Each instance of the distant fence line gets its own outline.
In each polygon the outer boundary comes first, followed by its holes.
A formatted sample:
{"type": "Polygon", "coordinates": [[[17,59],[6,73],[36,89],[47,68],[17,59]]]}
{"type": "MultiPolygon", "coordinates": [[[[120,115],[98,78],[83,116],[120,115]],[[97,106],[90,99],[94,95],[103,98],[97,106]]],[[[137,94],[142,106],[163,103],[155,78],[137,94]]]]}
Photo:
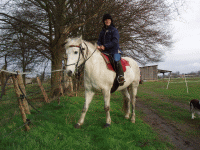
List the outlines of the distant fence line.
{"type": "MultiPolygon", "coordinates": [[[[200,82],[200,80],[197,81],[187,81],[188,78],[186,78],[188,76],[185,74],[182,76],[182,79],[184,79],[184,81],[181,81],[181,82],[170,82],[171,76],[169,76],[169,80],[168,80],[167,88],[166,89],[168,89],[169,86],[169,83],[185,83],[186,84],[187,93],[189,93],[189,91],[188,91],[188,84],[187,84],[188,82],[200,82]]],[[[198,78],[193,76],[194,78],[198,78]]],[[[191,79],[190,77],[189,79],[191,79]]],[[[191,77],[191,76],[190,76],[191,77]]]]}
{"type": "MultiPolygon", "coordinates": [[[[0,68],[0,72],[4,72],[12,74],[21,74],[19,75],[28,74],[33,74],[37,72],[24,72],[16,73],[18,72],[9,71],[1,69],[0,68]]],[[[55,72],[66,71],[64,69],[61,69],[52,71],[50,72],[55,72]]]]}
{"type": "MultiPolygon", "coordinates": [[[[30,112],[29,108],[28,103],[33,107],[28,101],[26,97],[26,92],[24,84],[22,79],[22,75],[26,74],[30,74],[33,72],[22,72],[16,71],[18,72],[9,71],[1,69],[0,72],[1,73],[6,73],[7,78],[9,75],[9,79],[11,76],[11,80],[14,82],[12,83],[14,86],[14,90],[18,98],[18,103],[20,111],[25,128],[27,131],[31,129],[30,128],[27,123],[29,119],[27,119],[26,114],[30,114],[30,112]]],[[[44,97],[44,101],[47,103],[51,102],[50,101],[41,82],[38,76],[37,78],[37,82],[44,97]]],[[[61,84],[60,87],[61,90],[59,92],[61,93],[58,95],[62,96],[64,95],[63,90],[63,88],[61,84]]],[[[4,87],[7,83],[7,82],[3,81],[3,83],[2,82],[1,87],[3,86],[4,87]],[[4,83],[5,82],[5,85],[4,83]]],[[[53,72],[59,71],[63,71],[63,69],[61,70],[56,70],[53,72]]],[[[58,103],[60,103],[60,98],[58,98],[58,103]]],[[[73,86],[70,85],[70,88],[73,88],[73,86]]],[[[2,76],[3,79],[5,76],[2,76]]],[[[3,89],[2,87],[1,89],[3,89]]]]}

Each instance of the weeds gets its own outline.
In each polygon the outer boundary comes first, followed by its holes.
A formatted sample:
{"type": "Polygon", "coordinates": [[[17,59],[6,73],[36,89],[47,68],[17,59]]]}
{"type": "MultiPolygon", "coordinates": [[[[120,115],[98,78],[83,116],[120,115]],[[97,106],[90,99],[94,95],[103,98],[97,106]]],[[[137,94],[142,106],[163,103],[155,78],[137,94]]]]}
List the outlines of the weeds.
{"type": "MultiPolygon", "coordinates": [[[[1,136],[0,141],[2,149],[22,149],[26,150],[33,149],[67,149],[112,149],[171,149],[174,147],[166,142],[160,141],[156,133],[152,130],[150,126],[144,123],[140,118],[140,113],[136,112],[136,123],[132,124],[129,120],[124,119],[124,113],[121,111],[122,97],[121,93],[117,92],[114,94],[112,94],[111,103],[111,115],[112,123],[110,128],[103,129],[106,119],[106,115],[104,110],[104,106],[103,97],[100,95],[94,96],[94,98],[90,105],[89,109],[86,115],[85,121],[81,128],[82,129],[75,129],[74,126],[77,122],[80,116],[84,102],[84,98],[80,97],[61,97],[61,104],[59,105],[54,101],[49,104],[44,105],[40,108],[41,114],[37,114],[36,110],[32,110],[30,115],[27,116],[32,120],[30,125],[31,129],[29,132],[26,132],[22,129],[16,131],[6,138],[2,138],[14,130],[22,124],[22,120],[20,115],[16,114],[10,122],[5,125],[0,126],[0,130],[1,136]]],[[[1,113],[5,114],[8,110],[3,108],[9,104],[7,102],[2,109],[1,113]]]]}

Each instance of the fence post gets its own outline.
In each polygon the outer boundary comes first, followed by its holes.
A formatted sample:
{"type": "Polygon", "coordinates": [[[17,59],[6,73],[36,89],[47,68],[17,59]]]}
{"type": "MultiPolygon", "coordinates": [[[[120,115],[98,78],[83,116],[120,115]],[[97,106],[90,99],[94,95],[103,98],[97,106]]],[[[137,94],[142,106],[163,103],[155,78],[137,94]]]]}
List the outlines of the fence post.
{"type": "Polygon", "coordinates": [[[37,81],[40,88],[44,97],[46,103],[49,103],[49,100],[44,88],[43,87],[39,78],[40,77],[37,77],[37,81]]]}
{"type": "MultiPolygon", "coordinates": [[[[17,95],[18,99],[18,103],[22,118],[24,123],[26,123],[26,118],[27,120],[26,116],[25,109],[24,105],[22,101],[26,100],[23,98],[22,100],[22,97],[20,97],[22,94],[18,86],[18,82],[16,78],[15,79],[15,75],[12,75],[13,83],[16,95],[17,95]]],[[[30,130],[30,126],[29,128],[28,124],[25,125],[26,131],[29,131],[30,130]]]]}
{"type": "Polygon", "coordinates": [[[64,65],[63,70],[64,70],[62,74],[63,76],[63,81],[62,79],[63,83],[62,82],[63,86],[63,92],[66,93],[67,91],[67,87],[69,86],[69,82],[67,82],[67,74],[65,70],[66,68],[64,65]]]}
{"type": "Polygon", "coordinates": [[[62,84],[60,84],[60,95],[63,96],[64,96],[62,84]]]}
{"type": "Polygon", "coordinates": [[[185,80],[187,91],[188,94],[188,87],[185,74],[184,73],[185,80]]]}
{"type": "Polygon", "coordinates": [[[76,80],[76,86],[75,84],[76,91],[75,89],[76,96],[77,98],[78,86],[78,81],[77,76],[75,80],[76,80]]]}
{"type": "MultiPolygon", "coordinates": [[[[7,73],[2,71],[0,72],[0,76],[1,82],[0,80],[1,84],[1,89],[3,89],[4,86],[5,88],[5,84],[7,73]]],[[[5,95],[6,93],[5,89],[4,91],[2,91],[2,95],[5,95]]],[[[2,68],[4,71],[6,69],[4,65],[2,68]]]]}
{"type": "MultiPolygon", "coordinates": [[[[17,80],[18,84],[22,91],[23,92],[22,95],[24,94],[26,96],[25,86],[24,85],[23,81],[22,76],[18,74],[17,76],[17,80]]],[[[30,111],[28,103],[26,99],[24,97],[23,102],[23,103],[25,110],[26,114],[31,114],[30,111]]],[[[16,72],[21,73],[19,71],[16,72]]]]}
{"type": "Polygon", "coordinates": [[[73,85],[72,78],[68,76],[67,75],[66,71],[67,61],[67,57],[65,54],[64,59],[64,64],[65,66],[63,68],[64,72],[63,70],[63,74],[64,78],[63,76],[64,86],[64,91],[69,87],[70,87],[70,91],[72,94],[73,90],[73,85]]]}
{"type": "Polygon", "coordinates": [[[169,83],[170,83],[171,71],[170,74],[168,82],[166,90],[167,88],[168,90],[169,83]]]}

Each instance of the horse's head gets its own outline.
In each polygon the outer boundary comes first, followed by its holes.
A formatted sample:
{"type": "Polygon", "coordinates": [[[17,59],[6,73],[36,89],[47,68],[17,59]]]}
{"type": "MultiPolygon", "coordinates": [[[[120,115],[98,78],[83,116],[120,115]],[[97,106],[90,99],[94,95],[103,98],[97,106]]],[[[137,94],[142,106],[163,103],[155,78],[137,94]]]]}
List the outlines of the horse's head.
{"type": "Polygon", "coordinates": [[[70,39],[70,38],[66,40],[65,48],[67,57],[67,64],[66,69],[68,76],[70,76],[74,75],[75,72],[78,66],[80,66],[84,61],[84,57],[85,45],[83,43],[82,37],[78,37],[80,38],[74,38],[70,39]]]}

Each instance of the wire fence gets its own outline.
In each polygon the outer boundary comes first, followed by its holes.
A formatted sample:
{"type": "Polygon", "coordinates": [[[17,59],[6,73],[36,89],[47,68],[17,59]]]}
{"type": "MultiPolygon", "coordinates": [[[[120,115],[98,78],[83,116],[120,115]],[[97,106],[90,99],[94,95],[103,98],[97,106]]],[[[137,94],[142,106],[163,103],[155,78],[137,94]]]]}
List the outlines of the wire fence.
{"type": "Polygon", "coordinates": [[[198,77],[192,77],[194,78],[190,77],[189,78],[185,75],[184,74],[183,78],[179,78],[175,79],[171,78],[171,76],[169,76],[169,77],[166,89],[169,89],[169,85],[172,84],[186,83],[185,84],[187,90],[187,93],[189,93],[189,90],[188,83],[196,83],[200,82],[200,78],[198,77]],[[182,81],[183,80],[185,81],[182,81]]]}
{"type": "MultiPolygon", "coordinates": [[[[38,99],[43,99],[41,90],[39,88],[38,84],[32,84],[31,86],[31,90],[30,90],[27,88],[26,92],[31,94],[25,94],[20,86],[19,87],[20,90],[22,94],[20,96],[21,101],[23,101],[25,98],[28,103],[37,113],[32,119],[26,118],[26,122],[12,130],[13,131],[9,133],[6,135],[2,137],[5,138],[9,137],[13,133],[27,125],[29,125],[33,123],[35,118],[39,115],[45,115],[45,112],[40,110],[33,105],[33,99],[34,99],[36,95],[38,99]]],[[[6,89],[6,87],[9,88],[8,80],[12,75],[16,75],[31,74],[30,72],[21,73],[4,70],[0,70],[0,72],[4,72],[9,74],[6,78],[3,88],[2,86],[1,89],[0,103],[2,103],[2,108],[3,106],[3,102],[12,102],[13,104],[13,99],[16,99],[16,96],[11,99],[7,98],[8,97],[3,97],[4,94],[3,93],[6,89]]],[[[19,112],[19,108],[17,108],[17,101],[15,101],[15,108],[14,106],[10,112],[6,115],[4,117],[9,121],[7,122],[6,123],[4,118],[4,125],[10,122],[15,115],[18,114],[17,111],[19,112]],[[10,116],[8,115],[9,113],[10,115],[10,116]]],[[[52,86],[48,84],[45,85],[45,90],[48,91],[52,88],[52,86]]],[[[62,81],[62,84],[69,82],[72,82],[70,81],[62,81]]],[[[0,124],[2,124],[2,121],[0,121],[0,124]]],[[[55,70],[58,71],[62,71],[60,70],[55,70]]],[[[10,104],[8,103],[7,103],[8,105],[10,104]]]]}

